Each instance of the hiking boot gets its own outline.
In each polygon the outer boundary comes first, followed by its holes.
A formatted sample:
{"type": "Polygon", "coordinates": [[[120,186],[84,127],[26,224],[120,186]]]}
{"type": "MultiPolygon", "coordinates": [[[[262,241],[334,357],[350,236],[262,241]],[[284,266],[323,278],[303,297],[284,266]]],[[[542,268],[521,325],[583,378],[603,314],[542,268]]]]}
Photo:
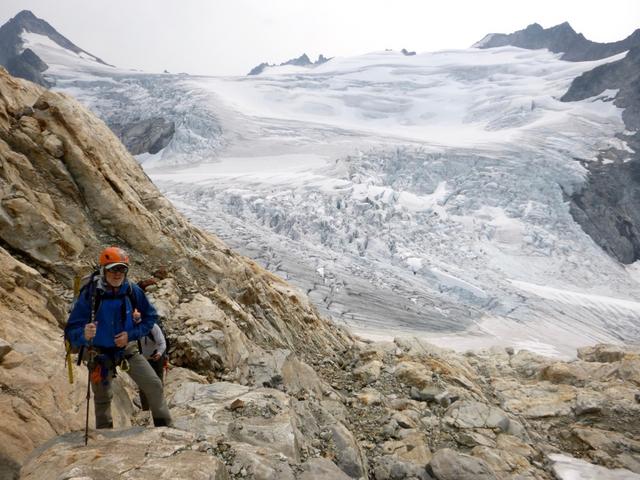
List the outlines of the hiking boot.
{"type": "Polygon", "coordinates": [[[172,419],[157,418],[153,418],[153,422],[155,427],[165,427],[163,426],[170,427],[174,427],[172,420],[172,419]]]}

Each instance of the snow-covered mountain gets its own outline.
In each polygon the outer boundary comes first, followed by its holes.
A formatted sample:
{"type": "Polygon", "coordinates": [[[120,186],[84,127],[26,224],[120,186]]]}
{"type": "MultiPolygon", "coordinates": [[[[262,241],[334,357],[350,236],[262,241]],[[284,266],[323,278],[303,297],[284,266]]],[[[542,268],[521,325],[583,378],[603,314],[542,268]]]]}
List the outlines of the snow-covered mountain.
{"type": "Polygon", "coordinates": [[[335,58],[312,69],[302,66],[275,67],[256,76],[218,78],[132,72],[91,62],[34,33],[22,33],[25,44],[49,66],[44,75],[56,83],[54,88],[74,95],[98,113],[109,125],[128,124],[159,117],[174,123],[174,132],[165,147],[138,157],[155,183],[196,223],[215,232],[229,244],[305,290],[323,311],[365,335],[384,337],[400,332],[418,332],[446,346],[471,347],[494,342],[560,355],[573,354],[576,346],[597,342],[640,341],[639,271],[637,265],[623,265],[597,245],[571,215],[571,199],[588,184],[590,165],[636,164],[621,106],[616,103],[618,89],[605,89],[574,101],[561,101],[577,76],[623,61],[627,52],[593,61],[568,62],[558,53],[507,46],[406,55],[400,52],[375,52],[357,57],[335,58]]]}
{"type": "MultiPolygon", "coordinates": [[[[114,114],[102,116],[132,154],[155,153],[165,148],[175,133],[174,118],[181,115],[172,109],[169,115],[159,104],[155,109],[140,111],[130,104],[123,108],[123,102],[145,101],[137,96],[139,90],[135,85],[131,86],[127,84],[126,77],[131,76],[132,72],[119,70],[75,45],[45,21],[36,17],[32,12],[24,9],[0,28],[0,65],[4,65],[11,74],[50,87],[61,81],[60,88],[76,96],[82,96],[82,92],[86,85],[94,79],[93,88],[100,90],[102,83],[112,77],[123,80],[121,87],[128,91],[128,95],[120,95],[117,88],[105,90],[105,99],[96,98],[96,102],[107,101],[114,114]],[[79,90],[72,88],[74,81],[84,82],[79,90]]],[[[97,111],[108,112],[110,107],[96,107],[97,111]]],[[[94,98],[92,93],[85,100],[91,103],[94,98]]],[[[111,81],[112,87],[119,82],[111,81]]]]}
{"type": "MultiPolygon", "coordinates": [[[[49,64],[31,48],[30,41],[33,35],[46,39],[38,50],[41,54],[46,51],[57,52],[65,52],[65,56],[107,66],[101,59],[79,48],[45,21],[36,17],[33,13],[24,9],[0,28],[0,65],[4,65],[11,74],[23,78],[30,80],[48,87],[52,84],[41,74],[49,68],[49,64]]],[[[52,57],[45,55],[52,64],[66,63],[64,58],[52,57]]]]}

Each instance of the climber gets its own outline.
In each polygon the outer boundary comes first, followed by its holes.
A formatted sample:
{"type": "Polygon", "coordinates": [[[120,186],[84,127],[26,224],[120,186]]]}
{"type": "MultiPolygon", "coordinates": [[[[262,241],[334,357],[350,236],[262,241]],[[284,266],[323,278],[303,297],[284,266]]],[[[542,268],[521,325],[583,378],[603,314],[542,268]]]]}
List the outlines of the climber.
{"type": "Polygon", "coordinates": [[[155,426],[174,426],[165,400],[162,383],[146,359],[140,354],[137,341],[148,335],[156,321],[157,313],[142,290],[136,285],[128,281],[129,255],[119,247],[107,247],[99,256],[100,270],[82,290],[70,314],[65,333],[73,347],[81,348],[81,354],[90,371],[91,388],[94,394],[96,429],[113,428],[111,401],[113,396],[111,383],[117,372],[117,367],[127,372],[147,398],[155,426]],[[134,321],[134,311],[139,312],[139,322],[134,321]]]}

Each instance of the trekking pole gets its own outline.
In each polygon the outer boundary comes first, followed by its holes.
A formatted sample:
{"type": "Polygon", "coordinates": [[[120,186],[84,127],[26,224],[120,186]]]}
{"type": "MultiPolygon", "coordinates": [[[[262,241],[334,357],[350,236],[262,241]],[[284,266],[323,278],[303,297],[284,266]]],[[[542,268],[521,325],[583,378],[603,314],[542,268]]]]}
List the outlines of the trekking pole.
{"type": "Polygon", "coordinates": [[[91,360],[93,353],[93,349],[89,346],[89,360],[87,365],[88,371],[88,378],[86,398],[86,409],[85,426],[84,445],[87,446],[88,442],[89,415],[90,401],[91,392],[90,394],[91,382],[91,368],[88,366],[92,363],[91,360]]]}
{"type": "Polygon", "coordinates": [[[165,356],[163,364],[163,376],[162,381],[163,385],[166,383],[166,379],[169,368],[169,363],[168,356],[165,356]]]}
{"type": "MultiPolygon", "coordinates": [[[[90,399],[91,393],[90,394],[92,375],[91,369],[93,366],[93,361],[95,354],[92,344],[93,338],[89,342],[89,346],[87,350],[88,356],[87,364],[88,374],[88,380],[86,397],[86,401],[85,434],[84,438],[85,442],[85,446],[87,446],[88,442],[89,414],[90,403],[90,399]]],[[[95,324],[95,312],[96,296],[95,291],[93,297],[91,300],[91,307],[90,324],[95,324]]]]}

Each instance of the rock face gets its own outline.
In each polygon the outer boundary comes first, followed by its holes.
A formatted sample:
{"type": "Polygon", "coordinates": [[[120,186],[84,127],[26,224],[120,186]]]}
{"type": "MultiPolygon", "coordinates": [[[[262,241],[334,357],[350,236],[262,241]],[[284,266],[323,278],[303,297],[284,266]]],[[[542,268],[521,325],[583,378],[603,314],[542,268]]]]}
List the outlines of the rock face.
{"type": "Polygon", "coordinates": [[[7,70],[14,76],[26,79],[47,87],[51,86],[51,82],[47,81],[42,74],[49,66],[37,56],[32,50],[27,48],[18,55],[16,55],[8,59],[6,63],[7,70]]]}
{"type": "Polygon", "coordinates": [[[576,33],[567,21],[551,28],[545,29],[536,23],[530,25],[525,29],[509,34],[490,34],[473,46],[479,48],[492,48],[510,45],[528,49],[535,49],[546,48],[555,53],[563,53],[561,59],[569,61],[584,61],[602,59],[626,51],[633,47],[640,46],[640,30],[636,30],[628,37],[621,41],[609,43],[599,43],[588,40],[581,34],[576,33]]]}
{"type": "Polygon", "coordinates": [[[66,49],[78,54],[82,53],[91,56],[96,62],[107,65],[103,61],[78,47],[59,33],[45,21],[36,17],[33,13],[24,9],[0,28],[0,65],[5,66],[12,75],[30,80],[47,87],[51,84],[41,75],[48,67],[33,51],[23,48],[23,41],[20,35],[25,31],[45,36],[57,44],[66,49]]]}
{"type": "Polygon", "coordinates": [[[600,66],[576,78],[567,92],[562,98],[563,101],[575,101],[600,95],[606,90],[618,90],[613,101],[616,106],[624,109],[622,117],[629,134],[621,137],[633,151],[611,149],[601,153],[598,161],[584,162],[585,167],[589,170],[589,176],[584,187],[571,198],[571,213],[588,234],[607,252],[622,263],[629,264],[640,258],[640,216],[636,207],[640,198],[640,154],[640,106],[640,91],[637,86],[640,79],[640,46],[631,49],[623,59],[600,66]]]}
{"type": "Polygon", "coordinates": [[[127,148],[132,155],[136,155],[147,152],[153,154],[157,153],[168,145],[175,132],[175,122],[159,117],[156,117],[138,121],[123,125],[121,124],[114,124],[110,125],[113,131],[127,148]]]}
{"type": "Polygon", "coordinates": [[[579,360],[562,363],[524,351],[490,350],[462,355],[433,346],[417,338],[397,338],[393,342],[365,343],[319,317],[309,300],[280,279],[226,248],[217,238],[193,227],[164,199],[113,133],[75,100],[12,77],[0,69],[0,353],[0,475],[7,478],[122,478],[375,479],[379,480],[472,478],[553,479],[553,455],[570,452],[588,463],[640,473],[640,406],[635,397],[640,384],[640,349],[610,345],[581,350],[579,360]],[[139,429],[150,422],[131,400],[137,395],[126,375],[119,375],[114,398],[115,431],[91,431],[88,448],[82,445],[87,370],[76,368],[74,383],[68,383],[62,361],[61,326],[65,322],[73,275],[87,273],[103,245],[116,243],[130,250],[133,276],[146,279],[147,293],[158,309],[170,341],[173,367],[167,376],[166,393],[176,428],[139,429]]]}

